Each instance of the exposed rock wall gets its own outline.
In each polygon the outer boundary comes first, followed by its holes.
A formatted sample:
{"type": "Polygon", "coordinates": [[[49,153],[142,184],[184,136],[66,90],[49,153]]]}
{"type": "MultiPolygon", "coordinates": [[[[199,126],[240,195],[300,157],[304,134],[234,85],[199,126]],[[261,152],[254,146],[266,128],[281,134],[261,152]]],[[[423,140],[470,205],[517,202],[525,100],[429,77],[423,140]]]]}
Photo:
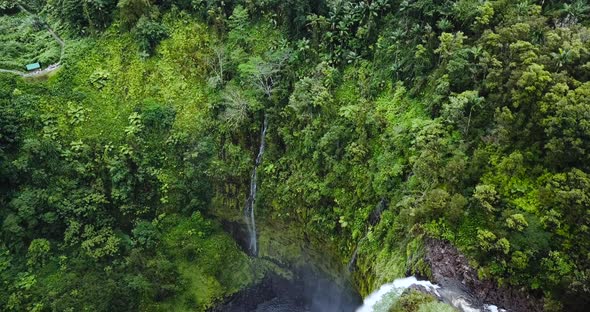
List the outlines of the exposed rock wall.
{"type": "Polygon", "coordinates": [[[513,287],[499,287],[495,282],[488,280],[480,280],[475,269],[470,266],[467,258],[448,242],[444,242],[439,240],[429,239],[425,245],[426,250],[425,259],[432,271],[432,282],[444,287],[454,288],[461,287],[472,294],[474,297],[482,303],[492,303],[499,307],[515,312],[543,311],[542,302],[538,299],[527,293],[513,287]]]}

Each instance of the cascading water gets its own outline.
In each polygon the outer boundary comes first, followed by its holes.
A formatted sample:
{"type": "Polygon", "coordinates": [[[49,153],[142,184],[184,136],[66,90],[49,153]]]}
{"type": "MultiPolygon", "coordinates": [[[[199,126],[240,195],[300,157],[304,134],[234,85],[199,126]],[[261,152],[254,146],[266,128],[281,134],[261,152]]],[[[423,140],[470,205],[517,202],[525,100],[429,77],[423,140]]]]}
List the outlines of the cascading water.
{"type": "Polygon", "coordinates": [[[349,272],[353,272],[355,267],[359,249],[361,245],[362,242],[366,239],[367,235],[365,235],[357,244],[357,246],[356,246],[350,261],[349,262],[347,267],[348,271],[349,272]]]}
{"type": "Polygon", "coordinates": [[[365,298],[362,306],[357,309],[356,312],[387,312],[391,308],[398,298],[402,295],[405,290],[413,286],[417,286],[436,297],[444,302],[449,304],[462,312],[501,312],[506,310],[500,309],[494,305],[480,304],[473,298],[469,294],[458,288],[447,287],[443,287],[433,284],[428,281],[418,281],[414,276],[394,280],[392,283],[385,284],[365,298]]]}
{"type": "Polygon", "coordinates": [[[403,291],[413,285],[417,285],[422,286],[429,290],[436,292],[439,287],[427,281],[419,281],[414,277],[406,277],[408,278],[397,279],[391,283],[382,285],[378,290],[374,292],[364,299],[363,305],[356,310],[356,312],[387,312],[393,303],[395,299],[402,295],[403,291]]]}
{"type": "Polygon", "coordinates": [[[249,249],[252,255],[256,256],[258,252],[257,247],[257,236],[255,218],[255,205],[257,190],[257,173],[258,167],[261,163],[265,148],[265,140],[268,127],[268,120],[265,114],[261,133],[259,149],[251,176],[249,195],[247,199],[244,211],[244,215],[247,226],[249,238],[249,249]]]}

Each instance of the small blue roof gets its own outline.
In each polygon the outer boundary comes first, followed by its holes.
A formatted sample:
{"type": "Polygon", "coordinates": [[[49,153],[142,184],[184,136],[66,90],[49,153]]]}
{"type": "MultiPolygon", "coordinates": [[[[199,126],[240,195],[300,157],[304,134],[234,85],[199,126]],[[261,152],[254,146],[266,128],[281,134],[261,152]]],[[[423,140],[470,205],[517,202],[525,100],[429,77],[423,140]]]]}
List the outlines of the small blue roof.
{"type": "Polygon", "coordinates": [[[39,69],[41,68],[40,63],[34,63],[26,65],[26,69],[29,71],[30,71],[34,70],[39,69]]]}

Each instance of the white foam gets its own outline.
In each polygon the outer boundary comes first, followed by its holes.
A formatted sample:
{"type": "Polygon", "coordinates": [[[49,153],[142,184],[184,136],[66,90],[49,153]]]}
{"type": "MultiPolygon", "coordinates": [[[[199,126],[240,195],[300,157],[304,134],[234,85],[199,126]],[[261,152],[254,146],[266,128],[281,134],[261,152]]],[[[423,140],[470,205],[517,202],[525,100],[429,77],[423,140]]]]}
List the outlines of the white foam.
{"type": "Polygon", "coordinates": [[[478,308],[473,308],[469,302],[463,298],[455,298],[451,300],[452,306],[453,306],[463,312],[480,312],[482,311],[478,308]]]}
{"type": "Polygon", "coordinates": [[[484,304],[484,311],[491,312],[505,312],[508,310],[498,308],[498,307],[494,305],[490,305],[486,304],[485,306],[484,304]]]}
{"type": "Polygon", "coordinates": [[[396,291],[400,293],[411,286],[416,285],[422,286],[433,291],[438,295],[437,289],[441,287],[428,281],[419,281],[414,277],[412,276],[407,278],[397,279],[390,283],[382,285],[378,290],[372,293],[363,300],[363,305],[356,310],[356,312],[374,312],[374,307],[382,300],[384,296],[394,291],[396,291]]]}

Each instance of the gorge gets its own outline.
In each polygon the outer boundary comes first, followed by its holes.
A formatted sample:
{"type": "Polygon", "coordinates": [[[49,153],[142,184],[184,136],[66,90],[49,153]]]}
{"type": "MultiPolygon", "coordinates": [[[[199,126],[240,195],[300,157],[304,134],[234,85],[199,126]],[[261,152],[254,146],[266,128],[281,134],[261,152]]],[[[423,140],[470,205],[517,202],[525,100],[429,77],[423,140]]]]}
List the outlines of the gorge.
{"type": "Polygon", "coordinates": [[[345,311],[422,312],[443,311],[584,312],[590,304],[590,10],[587,0],[235,0],[0,0],[0,312],[108,311],[185,312],[230,311],[345,311]],[[22,72],[30,64],[40,64],[42,70],[29,75],[22,72]]]}

